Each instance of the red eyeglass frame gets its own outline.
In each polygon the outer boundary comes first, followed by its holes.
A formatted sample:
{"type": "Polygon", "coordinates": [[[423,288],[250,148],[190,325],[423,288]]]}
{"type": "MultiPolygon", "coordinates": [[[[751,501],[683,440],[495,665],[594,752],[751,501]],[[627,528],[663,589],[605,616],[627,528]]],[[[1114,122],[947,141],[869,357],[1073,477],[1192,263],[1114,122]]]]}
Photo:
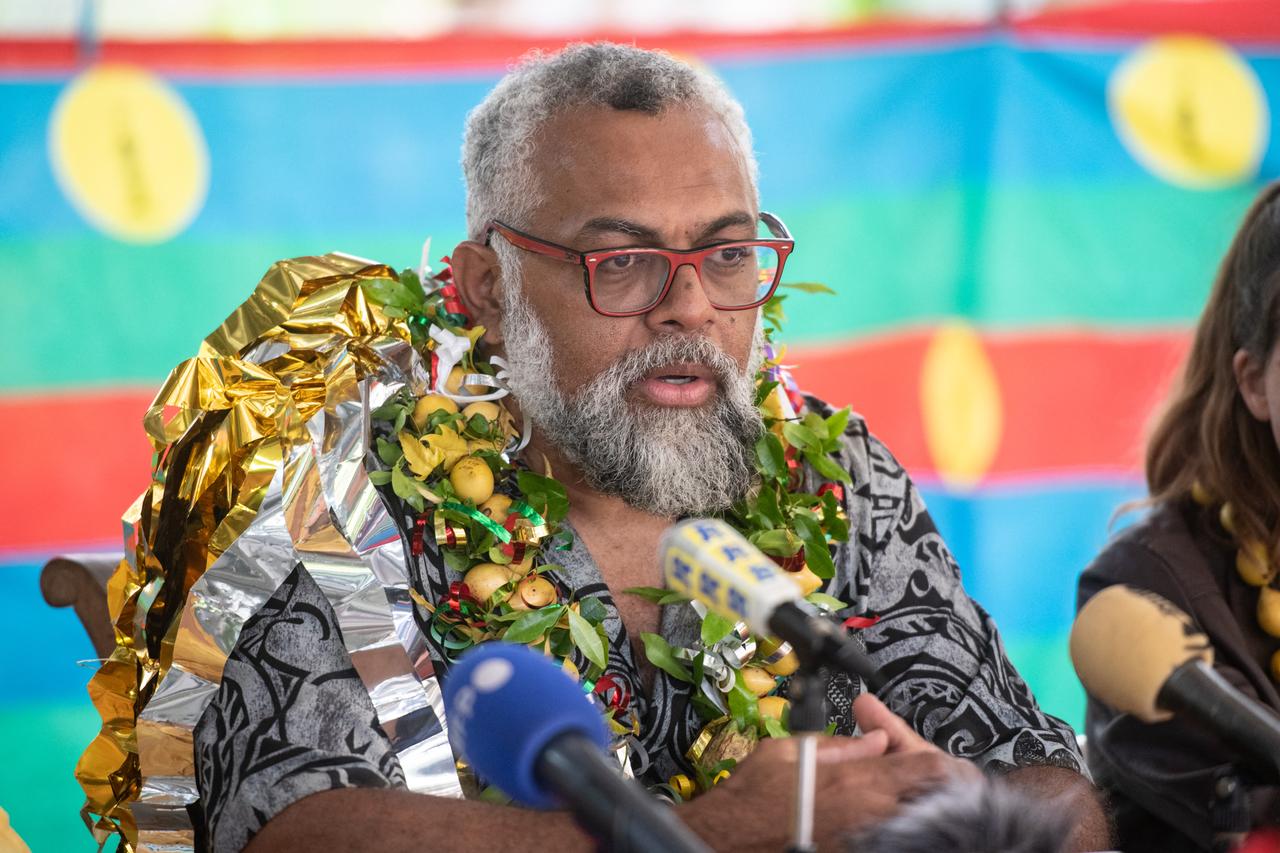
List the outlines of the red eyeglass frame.
{"type": "Polygon", "coordinates": [[[759,218],[775,237],[770,239],[724,241],[687,250],[677,250],[652,247],[621,247],[582,252],[530,235],[494,219],[486,224],[485,245],[489,245],[495,231],[517,248],[557,260],[583,266],[585,295],[591,308],[601,315],[611,317],[627,317],[645,314],[660,305],[667,296],[678,270],[684,266],[693,266],[701,284],[703,260],[713,252],[728,247],[765,246],[773,249],[778,255],[778,262],[772,286],[763,297],[747,305],[723,306],[711,303],[717,310],[748,310],[764,304],[776,291],[781,279],[786,260],[794,248],[794,240],[781,220],[772,214],[761,211],[759,218]],[[669,267],[667,279],[657,297],[648,305],[640,309],[620,312],[602,310],[596,303],[592,286],[596,269],[604,260],[619,254],[642,254],[659,255],[665,258],[669,267]]]}

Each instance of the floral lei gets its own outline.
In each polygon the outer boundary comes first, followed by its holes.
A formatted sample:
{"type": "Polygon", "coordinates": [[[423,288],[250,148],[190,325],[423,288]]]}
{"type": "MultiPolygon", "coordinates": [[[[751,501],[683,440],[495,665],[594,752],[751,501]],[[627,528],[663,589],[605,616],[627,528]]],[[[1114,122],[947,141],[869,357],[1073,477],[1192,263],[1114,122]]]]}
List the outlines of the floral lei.
{"type": "MultiPolygon", "coordinates": [[[[429,365],[432,392],[419,398],[404,388],[371,414],[389,438],[376,437],[375,450],[385,469],[369,473],[374,484],[387,486],[417,513],[410,545],[415,556],[423,553],[425,537],[433,537],[448,567],[462,575],[444,601],[431,603],[414,591],[414,600],[431,614],[430,635],[449,658],[478,643],[497,639],[541,648],[598,699],[615,736],[639,733],[627,684],[607,672],[606,608],[593,596],[571,601],[545,574],[555,570],[554,552],[571,547],[572,533],[561,525],[570,509],[565,488],[550,475],[528,471],[512,461],[529,439],[502,402],[504,362],[478,352],[485,330],[467,318],[447,265],[432,277],[405,270],[396,278],[365,280],[364,295],[387,315],[407,322],[413,344],[429,365]]],[[[780,294],[764,306],[766,357],[756,379],[756,401],[767,428],[754,447],[759,488],[724,514],[724,518],[789,573],[809,602],[826,611],[842,610],[846,604],[816,590],[835,572],[829,544],[849,539],[841,484],[852,485],[848,472],[831,458],[851,414],[847,408],[825,418],[815,412],[797,414],[804,404],[772,341],[783,319],[780,294]],[[800,492],[802,459],[828,481],[814,493],[800,492]]],[[[719,782],[760,737],[788,736],[787,701],[772,694],[798,666],[793,652],[776,638],[760,637],[693,602],[702,619],[700,639],[692,648],[672,648],[659,634],[640,635],[650,664],[694,687],[692,703],[708,724],[687,754],[698,778],[677,775],[662,787],[676,800],[687,799],[719,782]]],[[[662,605],[689,601],[664,588],[636,587],[624,591],[662,605]]],[[[820,284],[787,284],[808,292],[831,292],[820,284]]]]}

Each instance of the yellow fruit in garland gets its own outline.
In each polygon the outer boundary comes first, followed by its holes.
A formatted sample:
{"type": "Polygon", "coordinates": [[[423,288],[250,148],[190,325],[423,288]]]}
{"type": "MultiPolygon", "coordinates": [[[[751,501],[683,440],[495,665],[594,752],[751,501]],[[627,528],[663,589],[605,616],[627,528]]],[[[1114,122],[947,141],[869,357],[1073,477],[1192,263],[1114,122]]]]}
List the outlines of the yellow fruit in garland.
{"type": "Polygon", "coordinates": [[[777,685],[775,678],[763,669],[756,666],[748,666],[742,669],[744,685],[746,689],[758,697],[763,697],[770,693],[777,685]]]}
{"type": "Polygon", "coordinates": [[[465,420],[469,421],[474,415],[480,415],[491,424],[498,420],[501,411],[497,403],[486,401],[479,401],[468,404],[462,411],[465,420]]]}
{"type": "Polygon", "coordinates": [[[799,662],[798,657],[794,651],[791,651],[778,661],[764,666],[765,671],[773,675],[786,677],[793,674],[799,668],[799,662]]]}
{"type": "Polygon", "coordinates": [[[464,577],[463,581],[473,595],[482,602],[486,602],[496,590],[512,580],[512,574],[503,566],[492,563],[481,563],[471,568],[464,577]]]}
{"type": "Polygon", "coordinates": [[[506,567],[517,577],[525,577],[533,567],[533,561],[535,552],[535,548],[532,546],[526,549],[526,553],[523,559],[518,563],[513,562],[506,567]]]}
{"type": "Polygon", "coordinates": [[[1257,614],[1260,627],[1268,634],[1274,637],[1280,637],[1280,592],[1268,586],[1262,586],[1259,591],[1257,614]]]}
{"type": "Polygon", "coordinates": [[[495,494],[479,505],[480,511],[499,524],[504,522],[509,514],[512,499],[505,494],[495,494]]]}
{"type": "Polygon", "coordinates": [[[528,575],[517,585],[507,602],[514,610],[528,610],[537,609],[550,604],[556,600],[556,591],[553,583],[538,575],[528,575]]]}
{"type": "MultiPolygon", "coordinates": [[[[445,387],[448,392],[454,394],[464,393],[459,391],[462,386],[462,379],[468,373],[461,366],[455,366],[451,371],[445,383],[445,387]]],[[[465,386],[465,393],[476,395],[491,393],[494,389],[488,386],[479,384],[470,384],[465,386]]]]}
{"type": "Polygon", "coordinates": [[[484,460],[472,457],[466,457],[458,461],[451,470],[449,477],[458,498],[468,499],[478,504],[485,502],[494,494],[494,478],[491,470],[484,460]]]}
{"type": "Polygon", "coordinates": [[[758,700],[759,712],[762,718],[772,718],[780,722],[782,721],[784,712],[789,706],[789,700],[776,696],[767,696],[758,700]]]}
{"type": "Polygon", "coordinates": [[[1239,575],[1248,585],[1260,587],[1268,583],[1274,574],[1271,566],[1267,547],[1263,543],[1256,541],[1251,541],[1241,545],[1236,556],[1236,567],[1239,575]]]}
{"type": "Polygon", "coordinates": [[[762,412],[766,417],[778,420],[784,419],[786,415],[783,410],[781,400],[782,393],[780,386],[774,388],[765,398],[762,402],[760,407],[762,412]]]}
{"type": "Polygon", "coordinates": [[[416,403],[412,415],[412,420],[415,426],[420,430],[424,429],[432,414],[438,411],[444,411],[449,414],[458,413],[458,406],[453,400],[438,394],[428,394],[419,399],[416,403]]]}
{"type": "Polygon", "coordinates": [[[762,662],[774,657],[779,649],[783,644],[780,639],[771,636],[759,639],[757,650],[757,663],[764,668],[767,673],[777,676],[787,676],[793,674],[798,668],[798,658],[794,651],[789,650],[782,656],[772,663],[762,662]]]}
{"type": "Polygon", "coordinates": [[[800,590],[802,596],[807,596],[821,588],[824,581],[815,574],[805,565],[798,571],[784,571],[784,574],[795,583],[800,590]]]}

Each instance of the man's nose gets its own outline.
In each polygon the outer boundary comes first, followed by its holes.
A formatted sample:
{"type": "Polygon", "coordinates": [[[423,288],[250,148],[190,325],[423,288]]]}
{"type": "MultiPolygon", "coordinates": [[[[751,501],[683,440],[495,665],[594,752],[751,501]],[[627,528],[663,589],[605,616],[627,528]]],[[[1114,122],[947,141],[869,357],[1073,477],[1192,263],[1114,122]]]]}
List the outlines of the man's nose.
{"type": "Polygon", "coordinates": [[[676,268],[671,285],[662,302],[647,315],[651,324],[668,331],[677,328],[687,330],[701,329],[710,324],[714,318],[716,310],[709,301],[693,263],[683,263],[676,268]]]}

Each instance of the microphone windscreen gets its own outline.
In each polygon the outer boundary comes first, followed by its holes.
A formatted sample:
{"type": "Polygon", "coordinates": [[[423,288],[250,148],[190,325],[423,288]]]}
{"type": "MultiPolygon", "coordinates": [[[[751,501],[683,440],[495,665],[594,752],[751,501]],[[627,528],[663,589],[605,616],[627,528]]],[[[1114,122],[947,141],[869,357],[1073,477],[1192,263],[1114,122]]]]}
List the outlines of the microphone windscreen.
{"type": "Polygon", "coordinates": [[[1070,653],[1076,672],[1088,692],[1107,705],[1151,723],[1169,719],[1172,715],[1157,705],[1157,697],[1172,672],[1186,662],[1197,659],[1212,665],[1213,651],[1206,636],[1196,629],[1188,615],[1156,593],[1116,584],[1099,591],[1081,609],[1072,627],[1070,638],[1070,653]]]}
{"type": "Polygon", "coordinates": [[[489,641],[463,654],[442,685],[451,743],[477,775],[523,805],[552,809],[559,804],[554,792],[545,789],[536,776],[537,760],[551,741],[565,734],[578,734],[606,749],[611,741],[602,713],[583,692],[581,685],[543,655],[525,646],[489,641]]]}
{"type": "Polygon", "coordinates": [[[764,635],[770,633],[768,620],[779,605],[800,599],[799,590],[771,560],[737,531],[723,521],[715,519],[690,519],[675,524],[665,532],[660,543],[659,558],[667,587],[700,602],[725,617],[746,622],[753,632],[764,635]]]}
{"type": "Polygon", "coordinates": [[[896,853],[939,853],[943,851],[983,851],[987,853],[1064,853],[1068,850],[1072,827],[1072,810],[1059,801],[1035,798],[996,778],[984,778],[976,783],[968,779],[953,782],[907,803],[892,817],[850,838],[845,848],[846,853],[862,851],[892,851],[896,853]]]}

